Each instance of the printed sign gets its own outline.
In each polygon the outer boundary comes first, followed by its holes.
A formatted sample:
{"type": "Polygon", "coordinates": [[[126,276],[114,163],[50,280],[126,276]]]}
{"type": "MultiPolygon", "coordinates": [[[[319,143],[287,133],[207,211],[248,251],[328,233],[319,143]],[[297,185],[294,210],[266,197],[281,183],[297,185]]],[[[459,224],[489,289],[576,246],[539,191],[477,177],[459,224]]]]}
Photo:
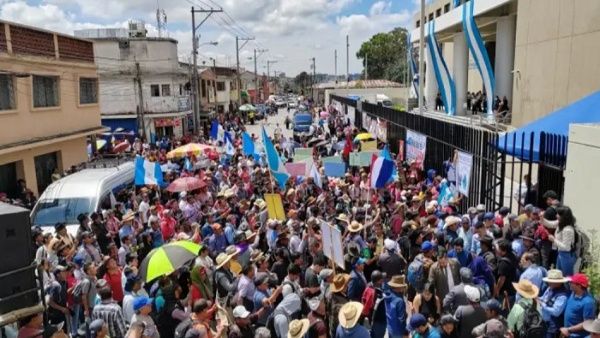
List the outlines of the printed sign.
{"type": "Polygon", "coordinates": [[[267,205],[268,217],[271,219],[275,219],[279,220],[284,221],[286,220],[286,216],[284,210],[281,195],[277,194],[264,194],[264,199],[267,205]]]}
{"type": "Polygon", "coordinates": [[[468,197],[469,188],[470,184],[471,174],[473,163],[473,158],[472,154],[467,153],[458,151],[458,162],[456,170],[456,183],[458,187],[458,191],[464,195],[468,197]]]}
{"type": "Polygon", "coordinates": [[[415,161],[418,168],[423,169],[424,160],[426,151],[426,142],[427,136],[407,129],[406,140],[406,159],[409,161],[415,161]]]}
{"type": "Polygon", "coordinates": [[[376,151],[377,149],[377,141],[373,140],[374,141],[367,141],[362,143],[361,146],[361,152],[368,151],[376,151]]]}
{"type": "Polygon", "coordinates": [[[351,152],[350,155],[350,166],[369,166],[371,165],[372,157],[373,154],[378,154],[377,150],[376,152],[370,151],[366,151],[364,152],[351,152]]]}
{"type": "Polygon", "coordinates": [[[324,172],[326,176],[333,177],[343,177],[345,176],[346,168],[345,163],[328,162],[324,162],[324,172]]]}
{"type": "Polygon", "coordinates": [[[301,162],[297,163],[286,163],[285,166],[288,173],[292,176],[303,176],[305,175],[306,167],[306,163],[304,162],[301,162]]]}

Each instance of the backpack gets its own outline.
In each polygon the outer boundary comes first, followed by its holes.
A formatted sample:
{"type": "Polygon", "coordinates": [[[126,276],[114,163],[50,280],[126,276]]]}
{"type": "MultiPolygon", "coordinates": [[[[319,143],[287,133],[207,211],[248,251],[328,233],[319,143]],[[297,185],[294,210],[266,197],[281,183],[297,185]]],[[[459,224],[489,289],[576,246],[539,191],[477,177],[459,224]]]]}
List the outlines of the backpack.
{"type": "Polygon", "coordinates": [[[584,269],[591,260],[591,256],[590,251],[591,242],[589,236],[578,227],[574,227],[574,231],[575,235],[574,242],[571,252],[575,253],[577,260],[575,266],[574,271],[580,271],[584,269]]]}
{"type": "Polygon", "coordinates": [[[416,291],[420,292],[423,290],[425,282],[424,269],[423,263],[421,259],[416,258],[408,266],[407,276],[408,284],[412,286],[416,291]]]}
{"type": "Polygon", "coordinates": [[[193,322],[191,318],[187,318],[178,324],[175,329],[173,338],[183,338],[185,337],[187,332],[193,327],[193,322]]]}
{"type": "Polygon", "coordinates": [[[370,318],[372,313],[375,306],[375,289],[371,286],[367,286],[364,291],[362,296],[361,301],[364,306],[363,308],[362,315],[367,318],[370,318]]]}
{"type": "MultiPolygon", "coordinates": [[[[279,310],[276,308],[267,320],[266,328],[270,331],[270,337],[274,338],[278,337],[275,329],[275,325],[274,321],[276,316],[280,314],[286,315],[284,314],[286,313],[282,311],[284,310],[279,310]]],[[[302,315],[301,310],[295,312],[288,316],[286,316],[288,320],[288,323],[296,319],[301,319],[302,315]]],[[[283,338],[285,337],[281,337],[279,338],[283,338]]]]}
{"type": "Polygon", "coordinates": [[[518,334],[520,338],[541,338],[545,337],[545,335],[547,328],[546,324],[543,319],[535,304],[531,305],[520,302],[521,307],[525,310],[524,313],[523,324],[520,330],[518,330],[518,334]]]}

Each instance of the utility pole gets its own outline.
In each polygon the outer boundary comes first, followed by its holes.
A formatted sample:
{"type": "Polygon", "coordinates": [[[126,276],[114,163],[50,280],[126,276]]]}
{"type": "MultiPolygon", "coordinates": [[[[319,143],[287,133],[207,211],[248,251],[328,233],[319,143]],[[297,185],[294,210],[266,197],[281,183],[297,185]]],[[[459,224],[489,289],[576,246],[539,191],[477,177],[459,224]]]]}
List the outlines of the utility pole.
{"type": "Polygon", "coordinates": [[[277,63],[277,61],[275,60],[267,60],[267,86],[270,90],[270,65],[273,64],[277,63]]]}
{"type": "Polygon", "coordinates": [[[146,126],[145,122],[144,105],[142,87],[141,78],[141,74],[139,62],[136,62],[136,80],[138,88],[138,94],[139,106],[138,113],[139,111],[138,122],[138,131],[141,137],[142,135],[146,142],[150,142],[147,136],[146,126]],[[141,127],[141,132],[140,130],[141,127]]]}
{"type": "Polygon", "coordinates": [[[312,59],[312,67],[313,71],[311,91],[311,97],[314,103],[314,96],[316,81],[316,60],[314,56],[312,59]]]}
{"type": "Polygon", "coordinates": [[[240,105],[241,107],[241,85],[240,68],[239,53],[241,49],[245,46],[248,41],[254,40],[254,37],[250,37],[242,38],[236,36],[236,50],[237,76],[237,81],[238,103],[238,109],[240,105]],[[244,42],[240,48],[239,46],[239,40],[245,41],[244,42]]]}
{"type": "Polygon", "coordinates": [[[255,81],[255,85],[257,98],[261,97],[260,96],[260,93],[257,69],[257,58],[261,56],[261,55],[269,50],[265,49],[260,50],[254,49],[254,65],[255,81]],[[257,52],[261,53],[257,56],[257,52]]]}
{"type": "MultiPolygon", "coordinates": [[[[424,94],[423,96],[424,88],[424,49],[425,39],[424,35],[425,17],[425,0],[421,0],[420,7],[420,24],[419,26],[420,30],[419,49],[419,71],[418,78],[419,82],[418,105],[420,114],[424,114],[424,94]]],[[[431,71],[430,69],[427,71],[431,71]]]]}
{"type": "Polygon", "coordinates": [[[192,27],[193,57],[193,69],[192,90],[194,122],[194,132],[197,134],[199,130],[200,98],[198,86],[198,68],[197,64],[198,44],[196,33],[204,22],[214,13],[223,12],[223,9],[210,9],[206,10],[201,8],[202,9],[196,10],[192,5],[191,9],[192,21],[192,27]],[[195,21],[195,13],[205,13],[206,15],[204,19],[197,25],[195,21]]]}
{"type": "Polygon", "coordinates": [[[349,35],[346,35],[346,50],[347,54],[346,63],[346,86],[348,89],[350,80],[349,75],[349,35]]]}
{"type": "Polygon", "coordinates": [[[335,80],[336,85],[338,81],[337,64],[337,49],[335,49],[334,52],[334,68],[335,80]]]}
{"type": "Polygon", "coordinates": [[[365,70],[364,68],[365,74],[365,80],[368,80],[368,54],[365,54],[365,70]]]}

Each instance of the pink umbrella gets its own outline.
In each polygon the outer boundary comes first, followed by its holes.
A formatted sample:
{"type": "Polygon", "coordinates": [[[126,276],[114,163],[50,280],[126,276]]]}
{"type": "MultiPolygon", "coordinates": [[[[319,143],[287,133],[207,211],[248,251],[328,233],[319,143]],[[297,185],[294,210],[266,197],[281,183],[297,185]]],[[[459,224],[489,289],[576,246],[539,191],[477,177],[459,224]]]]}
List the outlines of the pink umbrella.
{"type": "Polygon", "coordinates": [[[174,192],[190,191],[206,187],[206,183],[198,178],[194,177],[184,177],[174,180],[166,189],[167,191],[174,192]]]}
{"type": "Polygon", "coordinates": [[[130,148],[130,145],[128,141],[126,140],[118,144],[113,147],[113,151],[114,153],[118,153],[126,151],[130,148]]]}
{"type": "Polygon", "coordinates": [[[329,112],[325,111],[321,111],[323,112],[320,112],[320,117],[323,118],[328,118],[329,116],[329,112]]]}

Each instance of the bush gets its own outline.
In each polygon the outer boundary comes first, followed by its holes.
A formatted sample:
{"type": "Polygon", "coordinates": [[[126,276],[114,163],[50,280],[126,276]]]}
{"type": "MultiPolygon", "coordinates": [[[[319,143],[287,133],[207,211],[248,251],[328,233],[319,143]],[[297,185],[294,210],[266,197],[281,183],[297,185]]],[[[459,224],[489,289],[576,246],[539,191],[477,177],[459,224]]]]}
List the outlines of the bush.
{"type": "Polygon", "coordinates": [[[598,235],[598,231],[592,230],[590,233],[590,238],[591,244],[590,246],[591,256],[593,260],[589,266],[584,269],[584,272],[588,277],[590,281],[590,286],[587,290],[598,300],[600,296],[600,239],[598,235]]]}

